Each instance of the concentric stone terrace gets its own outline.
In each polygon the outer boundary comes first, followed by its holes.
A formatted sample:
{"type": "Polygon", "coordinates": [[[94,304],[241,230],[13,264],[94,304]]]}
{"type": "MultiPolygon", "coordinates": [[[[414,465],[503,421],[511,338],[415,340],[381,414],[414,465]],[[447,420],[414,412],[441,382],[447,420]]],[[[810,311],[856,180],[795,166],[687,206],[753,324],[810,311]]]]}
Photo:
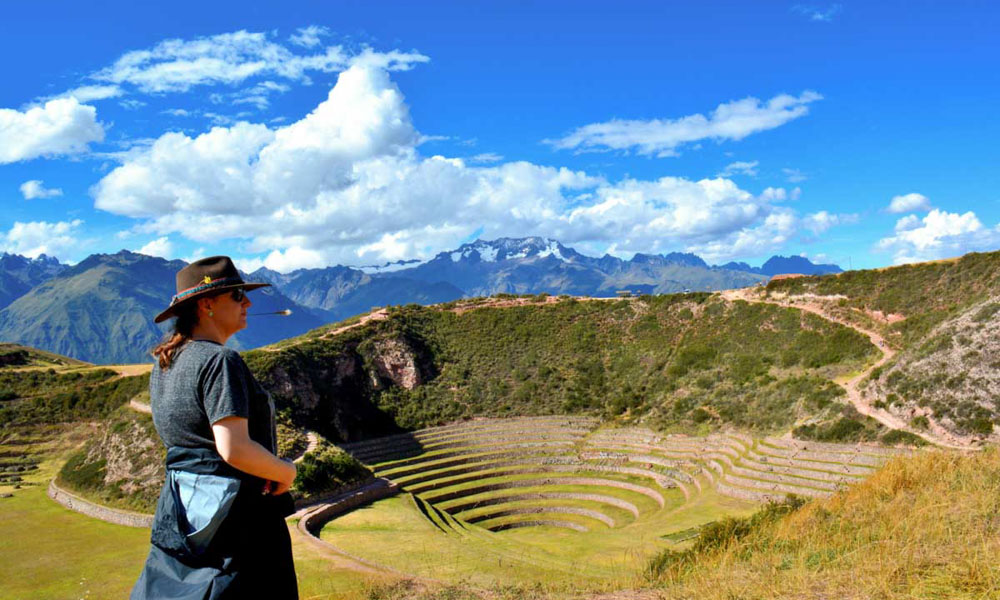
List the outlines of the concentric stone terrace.
{"type": "Polygon", "coordinates": [[[658,434],[642,428],[599,428],[595,420],[576,417],[540,417],[499,420],[477,420],[342,446],[405,494],[369,505],[368,517],[345,514],[326,524],[321,537],[351,553],[403,571],[478,579],[528,573],[528,580],[556,571],[572,577],[603,579],[629,575],[649,554],[694,535],[699,526],[728,514],[747,514],[760,502],[782,499],[789,494],[818,498],[865,477],[897,451],[878,447],[821,444],[774,438],[756,439],[732,433],[701,438],[658,434]],[[370,529],[379,518],[384,522],[399,520],[414,537],[386,537],[389,548],[381,547],[370,529]],[[449,562],[456,551],[462,553],[462,564],[450,569],[429,569],[434,560],[449,562]],[[420,527],[405,512],[418,516],[426,532],[447,537],[420,538],[420,527]],[[404,558],[391,540],[413,539],[404,558]],[[510,569],[486,569],[484,565],[506,565],[510,569]],[[429,553],[422,563],[412,553],[429,553]]]}

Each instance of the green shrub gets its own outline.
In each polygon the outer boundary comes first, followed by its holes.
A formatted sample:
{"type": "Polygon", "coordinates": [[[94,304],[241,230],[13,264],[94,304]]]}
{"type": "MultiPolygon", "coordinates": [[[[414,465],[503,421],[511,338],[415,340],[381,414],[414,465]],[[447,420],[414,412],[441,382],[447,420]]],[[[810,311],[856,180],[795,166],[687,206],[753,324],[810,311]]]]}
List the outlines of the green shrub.
{"type": "Polygon", "coordinates": [[[347,453],[322,440],[317,449],[306,454],[298,465],[297,475],[293,486],[293,490],[306,497],[312,496],[339,488],[344,485],[365,479],[371,476],[371,471],[347,453]]]}
{"type": "Polygon", "coordinates": [[[880,438],[881,443],[891,446],[896,445],[905,445],[918,447],[927,445],[927,442],[922,438],[912,433],[901,430],[895,429],[889,431],[880,438]]]}
{"type": "Polygon", "coordinates": [[[91,490],[101,487],[106,473],[105,469],[106,461],[102,459],[92,462],[87,462],[87,450],[85,449],[72,454],[59,472],[59,479],[75,489],[80,490],[91,490]]]}

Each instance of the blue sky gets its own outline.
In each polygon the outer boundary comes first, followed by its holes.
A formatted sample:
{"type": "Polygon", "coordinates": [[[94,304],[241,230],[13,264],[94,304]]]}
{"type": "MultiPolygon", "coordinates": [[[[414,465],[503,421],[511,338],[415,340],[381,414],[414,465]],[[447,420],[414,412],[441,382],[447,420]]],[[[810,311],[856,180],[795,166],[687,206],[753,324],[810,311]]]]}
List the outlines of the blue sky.
{"type": "Polygon", "coordinates": [[[547,235],[589,254],[690,251],[718,263],[736,259],[758,264],[773,254],[800,254],[858,269],[1000,248],[999,76],[1000,8],[989,2],[741,2],[685,3],[487,2],[189,3],[24,3],[8,6],[0,28],[3,84],[0,98],[0,249],[30,255],[44,252],[69,262],[123,248],[174,258],[230,253],[247,269],[265,265],[277,270],[427,257],[474,237],[547,235]]]}

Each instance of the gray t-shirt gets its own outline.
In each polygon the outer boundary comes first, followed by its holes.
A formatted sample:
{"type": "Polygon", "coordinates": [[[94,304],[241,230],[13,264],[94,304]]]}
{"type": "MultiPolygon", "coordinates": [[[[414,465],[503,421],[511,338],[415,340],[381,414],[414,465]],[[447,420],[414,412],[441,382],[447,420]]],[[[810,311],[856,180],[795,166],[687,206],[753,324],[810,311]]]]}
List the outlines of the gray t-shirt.
{"type": "Polygon", "coordinates": [[[234,416],[247,418],[250,438],[276,454],[276,439],[273,402],[268,394],[256,381],[237,351],[207,340],[190,340],[175,355],[171,366],[163,371],[155,364],[150,381],[150,394],[154,426],[167,447],[204,448],[216,449],[211,425],[225,417],[234,416]]]}

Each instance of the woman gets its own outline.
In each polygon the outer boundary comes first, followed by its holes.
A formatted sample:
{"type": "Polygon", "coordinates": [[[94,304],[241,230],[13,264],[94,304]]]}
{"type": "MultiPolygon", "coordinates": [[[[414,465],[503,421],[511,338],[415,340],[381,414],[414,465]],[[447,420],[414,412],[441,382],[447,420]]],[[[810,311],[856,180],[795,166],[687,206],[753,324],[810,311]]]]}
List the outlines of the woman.
{"type": "Polygon", "coordinates": [[[167,448],[167,473],[154,518],[149,557],[131,595],[132,600],[162,598],[191,600],[259,597],[274,600],[297,598],[297,586],[285,518],[292,510],[292,498],[287,492],[297,474],[293,463],[277,458],[273,403],[254,378],[237,352],[225,347],[226,340],[246,326],[246,310],[252,305],[245,292],[270,284],[244,282],[229,257],[219,256],[197,260],[176,273],[177,292],[168,308],[154,318],[157,323],[176,317],[173,333],[151,351],[157,360],[149,382],[154,426],[167,448]]]}

